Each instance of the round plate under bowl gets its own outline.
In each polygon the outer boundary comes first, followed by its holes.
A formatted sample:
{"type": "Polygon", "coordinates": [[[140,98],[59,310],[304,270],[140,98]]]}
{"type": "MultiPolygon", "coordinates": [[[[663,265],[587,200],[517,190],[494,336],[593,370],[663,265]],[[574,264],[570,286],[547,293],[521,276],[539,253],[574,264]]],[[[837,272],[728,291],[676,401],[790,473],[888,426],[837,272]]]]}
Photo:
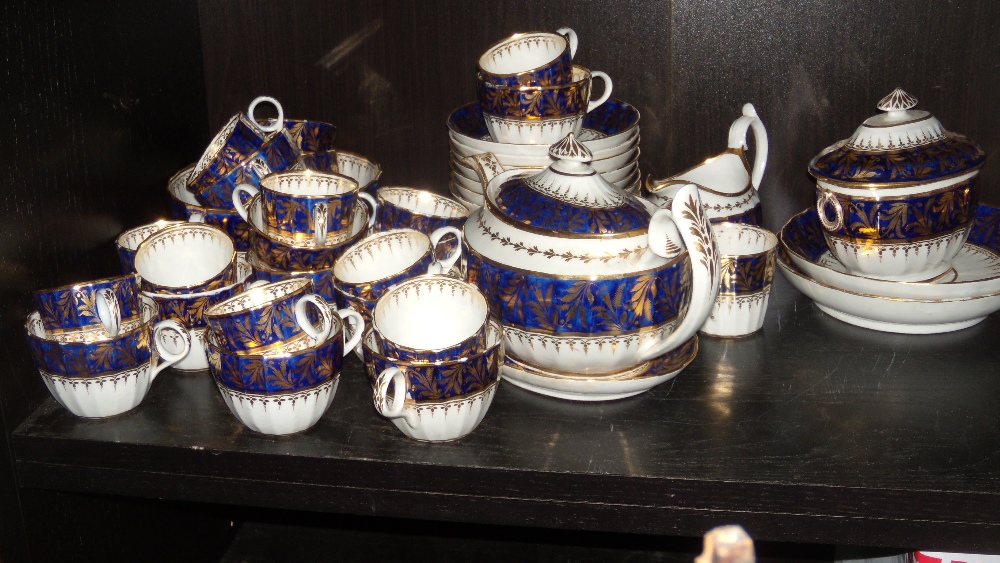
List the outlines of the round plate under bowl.
{"type": "Polygon", "coordinates": [[[614,375],[604,376],[554,376],[515,360],[508,354],[502,369],[502,376],[512,384],[530,391],[555,398],[574,401],[607,401],[621,399],[637,395],[673,378],[681,371],[696,357],[698,350],[698,337],[694,336],[678,348],[652,361],[647,369],[642,373],[624,379],[614,375]]]}

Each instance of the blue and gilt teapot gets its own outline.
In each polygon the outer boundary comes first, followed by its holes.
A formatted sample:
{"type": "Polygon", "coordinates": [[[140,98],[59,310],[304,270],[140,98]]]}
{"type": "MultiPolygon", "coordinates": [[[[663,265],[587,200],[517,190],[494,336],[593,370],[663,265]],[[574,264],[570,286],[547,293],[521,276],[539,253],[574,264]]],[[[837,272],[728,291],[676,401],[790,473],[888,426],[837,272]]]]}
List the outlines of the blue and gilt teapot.
{"type": "Polygon", "coordinates": [[[553,379],[566,378],[640,379],[647,375],[650,363],[689,342],[708,315],[719,284],[719,252],[696,186],[690,183],[678,190],[669,209],[661,209],[606,182],[589,164],[593,154],[571,134],[549,148],[554,163],[536,175],[526,175],[524,170],[507,170],[480,160],[486,186],[484,206],[470,216],[463,231],[468,245],[468,276],[486,295],[503,324],[508,359],[553,379]]]}

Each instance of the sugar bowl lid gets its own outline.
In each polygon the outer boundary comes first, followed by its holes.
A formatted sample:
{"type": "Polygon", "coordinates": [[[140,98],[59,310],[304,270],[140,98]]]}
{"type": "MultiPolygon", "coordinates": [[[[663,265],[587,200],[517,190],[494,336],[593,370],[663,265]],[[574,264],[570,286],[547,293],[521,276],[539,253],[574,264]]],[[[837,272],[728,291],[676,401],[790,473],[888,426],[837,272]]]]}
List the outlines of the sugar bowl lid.
{"type": "Polygon", "coordinates": [[[885,112],[868,118],[850,137],[826,149],[809,163],[809,173],[818,179],[840,183],[889,184],[919,183],[936,180],[970,171],[980,166],[985,159],[985,153],[970,140],[961,135],[945,130],[940,121],[927,111],[914,109],[918,100],[898,88],[878,102],[877,108],[885,112]]]}
{"type": "Polygon", "coordinates": [[[517,177],[507,181],[499,188],[494,201],[499,211],[516,224],[534,230],[562,234],[602,237],[648,228],[652,214],[638,198],[610,184],[590,166],[593,156],[590,150],[576,139],[572,132],[549,148],[549,155],[556,161],[537,175],[517,177]]]}

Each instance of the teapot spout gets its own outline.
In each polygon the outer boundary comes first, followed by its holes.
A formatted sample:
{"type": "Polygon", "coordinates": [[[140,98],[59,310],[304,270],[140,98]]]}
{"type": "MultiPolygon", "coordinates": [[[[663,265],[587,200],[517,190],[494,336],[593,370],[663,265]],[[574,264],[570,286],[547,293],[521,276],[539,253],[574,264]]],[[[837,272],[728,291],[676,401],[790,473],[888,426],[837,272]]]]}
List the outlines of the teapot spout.
{"type": "Polygon", "coordinates": [[[692,270],[691,285],[691,299],[687,312],[679,325],[671,334],[660,340],[651,340],[644,343],[639,353],[641,361],[648,361],[674,349],[686,341],[698,331],[710,313],[718,293],[720,281],[720,256],[714,233],[699,196],[698,187],[692,183],[681,188],[673,199],[670,213],[688,251],[692,270]]]}

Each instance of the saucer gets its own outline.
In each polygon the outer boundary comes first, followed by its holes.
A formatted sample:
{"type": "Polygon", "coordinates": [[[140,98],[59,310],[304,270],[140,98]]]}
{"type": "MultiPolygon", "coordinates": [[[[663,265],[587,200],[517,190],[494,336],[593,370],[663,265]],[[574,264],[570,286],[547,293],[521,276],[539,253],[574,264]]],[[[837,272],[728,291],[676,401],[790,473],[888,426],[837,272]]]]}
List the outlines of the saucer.
{"type": "Polygon", "coordinates": [[[777,259],[779,268],[794,287],[814,301],[821,310],[833,317],[853,325],[886,332],[910,334],[931,334],[955,331],[975,325],[988,315],[1000,309],[1000,292],[987,295],[947,299],[912,299],[889,297],[853,291],[820,282],[799,270],[782,246],[777,259]]]}
{"type": "MultiPolygon", "coordinates": [[[[640,117],[638,109],[623,101],[609,98],[605,103],[585,115],[580,140],[594,154],[619,146],[636,134],[640,117]]],[[[469,148],[481,152],[502,152],[513,155],[548,155],[548,145],[513,145],[495,142],[490,138],[479,102],[474,102],[458,108],[449,115],[447,125],[454,139],[469,148]]]]}
{"type": "Polygon", "coordinates": [[[697,334],[677,348],[648,363],[647,367],[641,371],[629,370],[622,373],[600,376],[590,376],[560,375],[545,371],[518,361],[509,354],[506,355],[502,373],[503,377],[513,385],[547,396],[574,401],[604,401],[620,399],[636,395],[673,378],[696,357],[698,350],[698,339],[697,334]]]}
{"type": "Polygon", "coordinates": [[[781,243],[795,267],[804,275],[817,282],[842,290],[888,298],[927,300],[973,298],[988,296],[1000,291],[1000,237],[995,236],[1000,219],[1000,207],[980,203],[968,240],[951,264],[951,269],[936,278],[919,282],[900,282],[870,278],[850,273],[831,253],[824,238],[815,208],[810,208],[789,220],[780,232],[781,243]]]}

